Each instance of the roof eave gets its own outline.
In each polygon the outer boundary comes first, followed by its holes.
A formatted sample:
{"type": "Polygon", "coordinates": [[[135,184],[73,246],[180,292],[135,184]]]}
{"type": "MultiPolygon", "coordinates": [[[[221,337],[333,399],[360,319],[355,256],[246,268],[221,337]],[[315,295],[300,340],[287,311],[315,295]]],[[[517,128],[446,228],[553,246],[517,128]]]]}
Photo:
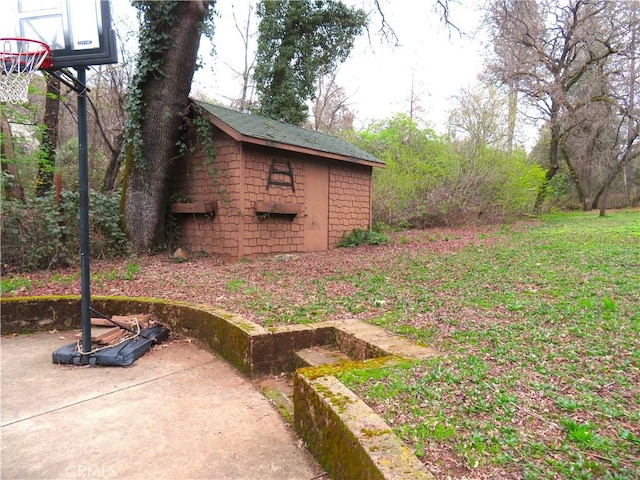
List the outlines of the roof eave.
{"type": "Polygon", "coordinates": [[[222,121],[210,112],[205,110],[204,109],[204,113],[205,113],[212,124],[228,135],[233,139],[237,141],[242,141],[243,135],[239,132],[227,124],[222,121]]]}

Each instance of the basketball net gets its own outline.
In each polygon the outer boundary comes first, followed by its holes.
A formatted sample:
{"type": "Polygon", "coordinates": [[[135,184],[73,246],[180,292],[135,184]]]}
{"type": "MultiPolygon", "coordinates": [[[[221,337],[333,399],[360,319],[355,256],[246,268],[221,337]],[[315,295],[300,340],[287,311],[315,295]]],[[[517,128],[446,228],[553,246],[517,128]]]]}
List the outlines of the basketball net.
{"type": "Polygon", "coordinates": [[[0,102],[16,104],[28,102],[28,87],[34,74],[41,68],[47,68],[51,66],[51,53],[48,45],[40,41],[18,38],[1,38],[0,43],[0,102]]]}

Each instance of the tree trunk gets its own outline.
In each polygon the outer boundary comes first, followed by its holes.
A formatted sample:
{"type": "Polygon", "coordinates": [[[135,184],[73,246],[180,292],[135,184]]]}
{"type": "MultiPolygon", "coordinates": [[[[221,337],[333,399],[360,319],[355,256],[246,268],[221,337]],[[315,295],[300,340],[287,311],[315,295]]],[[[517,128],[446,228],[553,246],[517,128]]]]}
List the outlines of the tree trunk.
{"type": "MultiPolygon", "coordinates": [[[[123,161],[123,157],[121,150],[124,138],[124,127],[114,129],[116,133],[110,133],[108,126],[105,125],[101,111],[92,100],[88,97],[88,104],[92,110],[94,120],[103,140],[105,146],[109,153],[109,159],[103,180],[102,192],[107,193],[113,190],[116,180],[118,174],[123,161]]],[[[115,107],[118,113],[122,112],[122,117],[124,117],[124,93],[118,90],[118,86],[112,86],[116,98],[115,107]]]]}
{"type": "Polygon", "coordinates": [[[510,156],[512,154],[515,136],[515,129],[517,117],[518,101],[518,84],[517,80],[512,80],[509,82],[508,101],[508,118],[507,141],[507,151],[510,156]]]}
{"type": "Polygon", "coordinates": [[[572,182],[576,190],[577,195],[580,202],[584,211],[590,211],[591,209],[586,197],[586,193],[580,181],[577,173],[571,161],[568,153],[564,147],[560,145],[560,149],[562,153],[568,168],[569,174],[569,178],[572,182]]]}
{"type": "Polygon", "coordinates": [[[166,34],[175,40],[174,48],[159,53],[163,61],[163,75],[149,75],[141,82],[144,102],[141,129],[143,145],[143,158],[133,160],[130,153],[125,160],[125,178],[123,184],[125,191],[124,211],[127,231],[132,241],[134,249],[139,252],[146,252],[163,245],[165,238],[165,220],[168,185],[168,173],[171,162],[178,154],[177,146],[184,112],[188,104],[188,97],[195,68],[202,24],[207,12],[208,2],[204,1],[177,2],[175,11],[178,21],[166,27],[166,34]]]}
{"type": "Polygon", "coordinates": [[[605,188],[602,198],[600,202],[599,217],[604,217],[606,212],[606,206],[607,198],[608,188],[605,188]]]}
{"type": "Polygon", "coordinates": [[[615,179],[622,170],[628,159],[628,149],[615,167],[609,174],[594,197],[591,207],[591,209],[597,208],[599,204],[606,202],[606,194],[609,188],[615,179]]]}
{"type": "Polygon", "coordinates": [[[547,169],[544,182],[540,188],[534,205],[534,211],[539,212],[544,202],[548,185],[559,169],[558,160],[558,152],[560,145],[560,126],[553,122],[550,129],[551,133],[549,156],[549,166],[547,169]]]}
{"type": "Polygon", "coordinates": [[[0,143],[0,157],[3,176],[6,180],[4,187],[4,199],[7,200],[15,199],[24,202],[25,198],[24,191],[20,181],[17,168],[14,162],[14,155],[12,134],[9,123],[2,110],[0,118],[0,136],[2,141],[0,143]]]}
{"type": "MultiPolygon", "coordinates": [[[[630,56],[629,61],[629,111],[635,111],[635,93],[637,80],[636,77],[636,61],[638,49],[637,40],[638,25],[637,20],[637,3],[635,8],[631,7],[631,16],[630,20],[631,32],[631,51],[636,53],[630,56]]],[[[627,160],[624,166],[624,185],[627,198],[633,203],[633,184],[632,175],[633,171],[631,161],[627,160]]],[[[631,144],[633,134],[637,131],[635,125],[639,121],[630,114],[628,118],[627,139],[627,144],[631,144]]]]}
{"type": "MultiPolygon", "coordinates": [[[[103,181],[102,192],[107,193],[113,190],[116,182],[116,179],[122,165],[123,159],[121,152],[114,150],[110,150],[110,156],[109,160],[103,181]]],[[[123,135],[119,135],[116,144],[121,145],[123,140],[123,135]]]]}
{"type": "Polygon", "coordinates": [[[59,126],[60,90],[60,81],[52,76],[47,76],[47,87],[45,104],[44,123],[45,127],[43,131],[39,154],[38,155],[38,169],[36,181],[36,194],[39,198],[43,196],[52,189],[55,168],[56,156],[56,149],[58,140],[59,126]]]}
{"type": "Polygon", "coordinates": [[[250,63],[249,58],[249,44],[250,38],[251,16],[253,10],[253,6],[249,4],[246,23],[242,31],[236,20],[236,27],[242,38],[244,46],[244,67],[241,75],[242,79],[241,98],[240,96],[238,107],[240,112],[246,112],[250,104],[250,97],[248,99],[249,85],[256,57],[255,52],[250,63]]]}

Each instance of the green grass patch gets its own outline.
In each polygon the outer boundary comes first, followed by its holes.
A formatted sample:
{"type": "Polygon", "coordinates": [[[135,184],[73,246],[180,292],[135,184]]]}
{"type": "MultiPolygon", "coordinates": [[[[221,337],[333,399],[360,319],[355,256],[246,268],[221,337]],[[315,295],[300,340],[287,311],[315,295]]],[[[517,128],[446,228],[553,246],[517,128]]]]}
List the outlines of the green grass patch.
{"type": "Polygon", "coordinates": [[[338,242],[338,247],[353,247],[363,245],[383,245],[389,243],[390,241],[389,237],[383,233],[377,232],[371,229],[367,230],[355,229],[348,233],[345,232],[342,239],[338,242]]]}
{"type": "Polygon", "coordinates": [[[32,287],[32,283],[29,279],[16,276],[11,276],[0,279],[0,294],[8,294],[14,292],[19,289],[23,289],[29,291],[32,287]]]}
{"type": "Polygon", "coordinates": [[[397,259],[393,267],[360,272],[348,278],[358,288],[353,297],[365,302],[384,299],[383,309],[370,321],[389,330],[428,342],[447,356],[425,361],[408,368],[367,371],[368,381],[351,374],[341,379],[376,409],[427,464],[435,461],[428,451],[446,452],[467,470],[468,479],[491,472],[496,479],[507,472],[526,478],[637,478],[640,467],[640,300],[640,212],[615,212],[603,218],[590,214],[551,215],[538,224],[521,228],[503,227],[494,241],[451,254],[432,254],[426,249],[412,256],[397,259]]]}
{"type": "Polygon", "coordinates": [[[112,269],[106,272],[99,272],[93,275],[94,280],[99,283],[105,281],[111,282],[121,280],[127,281],[131,281],[135,279],[137,275],[141,272],[141,266],[134,262],[127,262],[123,269],[112,269]]]}
{"type": "Polygon", "coordinates": [[[227,282],[226,287],[227,291],[232,292],[237,292],[241,290],[245,287],[246,282],[242,279],[234,279],[227,282]]]}
{"type": "Polygon", "coordinates": [[[51,277],[49,281],[55,283],[62,285],[72,285],[75,280],[80,278],[79,273],[69,274],[54,273],[51,277]]]}

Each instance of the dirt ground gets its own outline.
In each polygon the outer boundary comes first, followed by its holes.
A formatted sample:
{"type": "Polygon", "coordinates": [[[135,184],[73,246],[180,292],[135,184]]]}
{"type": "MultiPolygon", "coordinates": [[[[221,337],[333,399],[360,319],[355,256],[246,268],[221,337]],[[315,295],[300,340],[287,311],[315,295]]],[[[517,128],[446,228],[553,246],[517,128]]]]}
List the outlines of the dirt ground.
{"type": "MultiPolygon", "coordinates": [[[[450,253],[479,242],[493,241],[497,226],[485,226],[460,229],[435,229],[388,234],[392,241],[388,245],[339,248],[324,252],[274,255],[262,258],[248,259],[232,262],[216,257],[192,253],[188,261],[179,263],[171,259],[167,253],[116,260],[91,260],[91,294],[95,295],[161,298],[198,304],[213,305],[244,316],[250,320],[263,324],[264,319],[251,308],[252,299],[263,298],[285,299],[291,305],[301,304],[307,301],[315,280],[329,276],[351,275],[365,269],[378,266],[382,268],[400,257],[412,256],[419,252],[450,253]]],[[[71,295],[80,293],[79,267],[18,274],[31,281],[31,288],[21,287],[7,296],[71,295]]],[[[349,295],[351,286],[338,280],[332,283],[331,291],[326,292],[328,297],[349,295]]],[[[323,316],[322,320],[330,320],[343,316],[344,312],[337,310],[323,316]]],[[[356,317],[367,319],[372,313],[365,310],[356,317]]]]}

